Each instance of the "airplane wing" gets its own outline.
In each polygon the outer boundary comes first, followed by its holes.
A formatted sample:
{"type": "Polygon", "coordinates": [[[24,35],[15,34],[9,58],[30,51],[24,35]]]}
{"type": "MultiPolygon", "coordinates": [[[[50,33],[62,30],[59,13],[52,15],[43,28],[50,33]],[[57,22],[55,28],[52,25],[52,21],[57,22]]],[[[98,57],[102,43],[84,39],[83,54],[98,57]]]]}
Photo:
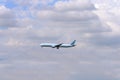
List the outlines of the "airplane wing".
{"type": "Polygon", "coordinates": [[[58,44],[53,47],[56,47],[58,50],[59,48],[63,43],[59,44],[58,44]]]}

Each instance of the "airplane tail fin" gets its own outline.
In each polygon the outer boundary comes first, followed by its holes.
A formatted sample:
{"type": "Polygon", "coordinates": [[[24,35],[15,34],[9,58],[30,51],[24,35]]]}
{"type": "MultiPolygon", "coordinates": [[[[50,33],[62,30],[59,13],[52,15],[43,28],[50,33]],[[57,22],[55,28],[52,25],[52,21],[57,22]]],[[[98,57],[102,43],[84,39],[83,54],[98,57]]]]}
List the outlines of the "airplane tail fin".
{"type": "Polygon", "coordinates": [[[71,45],[75,45],[76,40],[74,40],[71,44],[71,45]]]}

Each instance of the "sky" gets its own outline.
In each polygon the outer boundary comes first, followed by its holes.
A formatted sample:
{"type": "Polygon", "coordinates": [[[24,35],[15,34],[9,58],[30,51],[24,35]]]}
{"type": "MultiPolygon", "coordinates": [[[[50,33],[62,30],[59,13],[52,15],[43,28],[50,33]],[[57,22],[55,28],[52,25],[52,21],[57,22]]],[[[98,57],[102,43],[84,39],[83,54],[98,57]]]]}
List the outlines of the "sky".
{"type": "Polygon", "coordinates": [[[119,59],[120,53],[120,29],[119,25],[120,17],[120,0],[0,0],[0,58],[0,80],[120,80],[120,57],[119,59]],[[44,42],[63,43],[69,43],[73,41],[73,40],[77,40],[76,44],[77,46],[73,48],[69,48],[65,49],[63,48],[58,50],[51,48],[41,48],[39,44],[44,42]]]}

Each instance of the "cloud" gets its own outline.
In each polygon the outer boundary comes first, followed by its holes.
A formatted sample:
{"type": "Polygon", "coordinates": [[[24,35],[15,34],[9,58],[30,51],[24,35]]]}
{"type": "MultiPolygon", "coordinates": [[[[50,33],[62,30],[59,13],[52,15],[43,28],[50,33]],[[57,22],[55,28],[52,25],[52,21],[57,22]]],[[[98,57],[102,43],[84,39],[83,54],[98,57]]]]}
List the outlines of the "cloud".
{"type": "MultiPolygon", "coordinates": [[[[36,16],[43,26],[54,28],[59,27],[59,28],[63,28],[63,27],[69,30],[70,31],[74,30],[75,28],[81,33],[85,32],[86,34],[86,32],[91,33],[98,32],[96,33],[103,32],[107,32],[111,31],[110,27],[100,20],[98,16],[93,12],[95,9],[94,5],[87,0],[86,0],[82,2],[78,0],[73,1],[71,0],[69,1],[64,1],[66,2],[60,1],[56,2],[52,9],[42,10],[37,12],[36,16]],[[78,8],[78,6],[80,3],[81,5],[78,8]],[[74,7],[72,6],[75,5],[74,7]]],[[[77,31],[72,31],[75,32],[77,31]]]]}
{"type": "Polygon", "coordinates": [[[104,8],[100,9],[97,8],[93,5],[98,5],[92,3],[88,0],[81,1],[79,0],[37,0],[25,1],[21,0],[21,1],[12,0],[12,2],[17,5],[10,8],[5,6],[0,6],[1,11],[0,12],[0,17],[2,20],[0,25],[8,27],[5,29],[0,28],[0,35],[1,39],[0,44],[0,71],[1,69],[0,75],[1,75],[0,79],[5,80],[29,80],[34,80],[32,79],[39,80],[41,79],[46,80],[77,80],[82,79],[86,80],[90,79],[97,80],[101,79],[104,80],[108,79],[111,80],[118,80],[119,78],[119,40],[119,14],[112,14],[108,11],[105,16],[104,12],[106,13],[106,9],[104,10],[104,8]],[[77,46],[73,48],[64,49],[58,49],[60,50],[49,48],[40,48],[39,44],[43,42],[49,42],[62,43],[60,42],[70,43],[73,39],[77,39],[77,46]]]}
{"type": "Polygon", "coordinates": [[[68,1],[64,1],[66,2],[60,1],[58,1],[55,5],[55,9],[59,11],[71,11],[69,10],[74,11],[81,11],[84,10],[82,11],[87,10],[94,10],[95,8],[93,4],[90,4],[92,3],[88,0],[81,1],[79,0],[70,0],[68,1]]]}
{"type": "Polygon", "coordinates": [[[106,22],[106,23],[109,27],[110,29],[111,27],[111,31],[107,33],[103,34],[95,34],[97,35],[93,36],[93,40],[91,37],[91,43],[95,43],[95,45],[101,46],[114,47],[118,48],[119,46],[119,38],[118,36],[120,35],[119,28],[119,21],[118,23],[119,19],[119,9],[120,7],[118,6],[119,2],[115,0],[113,1],[105,0],[107,1],[101,0],[102,1],[96,0],[95,2],[95,6],[96,5],[98,10],[95,12],[99,17],[101,20],[102,21],[106,22]]]}
{"type": "Polygon", "coordinates": [[[17,24],[17,20],[16,20],[14,12],[8,8],[7,8],[4,6],[0,6],[0,27],[16,27],[17,24]]]}
{"type": "Polygon", "coordinates": [[[119,48],[119,43],[120,45],[119,39],[120,41],[119,35],[107,35],[99,34],[101,35],[96,35],[90,38],[90,43],[94,44],[98,46],[102,46],[100,47],[104,46],[108,47],[119,48]]]}

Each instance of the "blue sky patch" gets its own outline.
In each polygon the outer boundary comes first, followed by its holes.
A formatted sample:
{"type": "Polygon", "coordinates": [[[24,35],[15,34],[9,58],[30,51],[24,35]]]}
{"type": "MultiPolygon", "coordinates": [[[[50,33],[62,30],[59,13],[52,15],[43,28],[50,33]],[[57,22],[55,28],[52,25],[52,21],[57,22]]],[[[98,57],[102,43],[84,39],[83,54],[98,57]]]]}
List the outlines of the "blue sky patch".
{"type": "Polygon", "coordinates": [[[13,1],[7,1],[9,2],[5,3],[5,6],[8,8],[13,8],[17,6],[13,1]]]}

